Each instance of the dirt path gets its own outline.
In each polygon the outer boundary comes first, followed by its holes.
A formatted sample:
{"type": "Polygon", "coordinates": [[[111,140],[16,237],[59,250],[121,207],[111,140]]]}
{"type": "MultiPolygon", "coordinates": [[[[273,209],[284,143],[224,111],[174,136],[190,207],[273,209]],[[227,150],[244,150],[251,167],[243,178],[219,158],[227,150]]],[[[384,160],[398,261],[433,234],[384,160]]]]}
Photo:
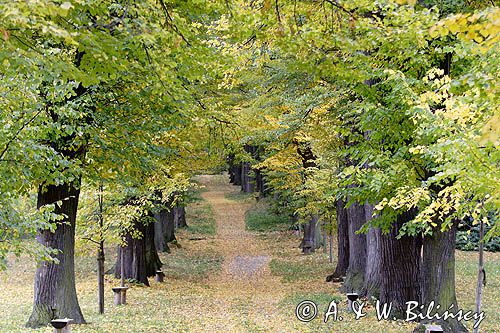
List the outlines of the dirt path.
{"type": "Polygon", "coordinates": [[[221,273],[213,277],[214,280],[222,283],[247,284],[244,280],[248,280],[254,284],[260,286],[271,279],[267,266],[269,259],[268,254],[263,251],[264,247],[261,240],[257,239],[254,235],[245,229],[244,215],[249,205],[226,199],[224,194],[228,193],[226,186],[212,188],[207,192],[203,193],[203,197],[211,206],[214,213],[217,225],[217,236],[216,240],[217,246],[224,258],[223,269],[221,273]]]}
{"type": "Polygon", "coordinates": [[[216,181],[210,176],[205,176],[198,179],[209,189],[201,195],[211,206],[216,220],[217,234],[215,241],[217,251],[222,255],[224,259],[221,272],[210,276],[209,285],[213,289],[215,297],[219,299],[223,306],[217,316],[220,316],[217,321],[226,324],[221,326],[221,331],[226,331],[229,326],[239,332],[286,332],[290,327],[291,316],[285,318],[279,310],[279,303],[282,298],[285,287],[278,278],[271,275],[268,264],[271,258],[270,254],[266,252],[266,243],[254,234],[245,229],[244,214],[251,205],[227,199],[225,194],[235,191],[235,187],[216,181]]]}

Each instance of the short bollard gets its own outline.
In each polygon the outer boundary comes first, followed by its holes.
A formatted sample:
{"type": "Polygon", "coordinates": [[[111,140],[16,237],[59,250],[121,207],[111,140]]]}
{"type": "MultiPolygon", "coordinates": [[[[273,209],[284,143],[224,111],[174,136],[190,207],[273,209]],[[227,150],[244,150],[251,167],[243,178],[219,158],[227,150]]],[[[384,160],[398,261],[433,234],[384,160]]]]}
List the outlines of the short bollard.
{"type": "Polygon", "coordinates": [[[126,303],[126,292],[128,288],[129,287],[114,287],[116,288],[112,288],[112,289],[114,293],[114,304],[117,305],[125,305],[126,303]]]}
{"type": "Polygon", "coordinates": [[[71,332],[70,327],[70,322],[74,320],[72,319],[65,318],[63,319],[57,319],[51,320],[51,324],[54,328],[54,333],[69,333],[71,332]]]}
{"type": "Polygon", "coordinates": [[[355,301],[359,298],[359,295],[356,293],[348,293],[346,294],[348,301],[348,312],[352,312],[353,311],[352,304],[355,301]]]}
{"type": "Polygon", "coordinates": [[[160,282],[160,283],[164,282],[164,279],[165,275],[161,270],[157,270],[156,273],[155,278],[155,282],[160,282]]]}
{"type": "Polygon", "coordinates": [[[445,332],[444,331],[440,325],[425,325],[425,333],[443,332],[445,332]]]}

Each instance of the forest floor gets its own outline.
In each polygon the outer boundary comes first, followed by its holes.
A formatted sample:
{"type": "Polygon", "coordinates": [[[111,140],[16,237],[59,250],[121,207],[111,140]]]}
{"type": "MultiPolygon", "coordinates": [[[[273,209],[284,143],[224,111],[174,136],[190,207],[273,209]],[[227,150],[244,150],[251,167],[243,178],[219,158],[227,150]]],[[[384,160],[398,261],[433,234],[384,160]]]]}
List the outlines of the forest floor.
{"type": "MultiPolygon", "coordinates": [[[[80,254],[76,259],[77,289],[81,307],[88,324],[71,326],[74,332],[288,332],[412,332],[413,324],[400,321],[376,321],[374,307],[366,305],[367,316],[357,320],[346,309],[345,297],[339,292],[339,284],[326,283],[325,278],[335,267],[321,249],[314,254],[305,256],[300,253],[298,236],[284,228],[263,232],[249,231],[245,224],[245,213],[256,206],[254,197],[240,195],[238,187],[229,185],[225,176],[200,176],[197,180],[204,188],[201,194],[202,200],[195,201],[187,209],[188,229],[177,232],[179,247],[173,246],[170,254],[160,254],[166,275],[165,283],[157,283],[151,280],[151,288],[133,285],[127,294],[127,306],[114,307],[111,287],[119,283],[110,275],[106,275],[106,314],[97,314],[95,259],[91,254],[80,254]],[[295,314],[296,305],[304,300],[314,301],[318,306],[317,318],[307,323],[299,321],[295,314]],[[323,322],[324,313],[332,300],[339,302],[339,314],[344,320],[323,322]]],[[[31,331],[23,327],[32,309],[34,264],[26,257],[10,260],[8,271],[0,273],[0,332],[52,332],[49,327],[31,331]]],[[[500,332],[500,315],[496,301],[500,300],[500,253],[486,253],[488,280],[483,299],[486,317],[481,326],[483,332],[500,332]]],[[[478,253],[457,251],[457,293],[462,309],[473,309],[478,253]]],[[[106,267],[112,267],[116,252],[113,248],[108,248],[106,267]]]]}

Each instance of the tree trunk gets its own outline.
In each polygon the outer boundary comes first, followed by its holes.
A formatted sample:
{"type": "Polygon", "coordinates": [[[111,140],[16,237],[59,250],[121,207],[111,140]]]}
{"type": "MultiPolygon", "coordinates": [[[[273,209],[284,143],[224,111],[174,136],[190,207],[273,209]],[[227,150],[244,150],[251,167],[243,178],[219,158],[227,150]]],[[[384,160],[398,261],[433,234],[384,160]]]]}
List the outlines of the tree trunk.
{"type": "Polygon", "coordinates": [[[236,185],[240,186],[242,183],[242,165],[243,164],[239,163],[235,165],[234,166],[234,177],[233,184],[236,185]]]}
{"type": "Polygon", "coordinates": [[[229,179],[230,183],[234,184],[235,176],[235,169],[234,160],[234,156],[233,154],[229,154],[226,159],[228,164],[228,169],[229,179]]]}
{"type": "Polygon", "coordinates": [[[104,314],[104,273],[105,256],[104,247],[104,230],[103,207],[103,185],[101,184],[99,185],[98,208],[99,236],[99,247],[97,255],[97,259],[98,291],[98,305],[100,314],[104,314]]]}
{"type": "MultiPolygon", "coordinates": [[[[371,227],[366,235],[367,245],[367,259],[363,292],[363,296],[379,298],[379,291],[381,283],[381,238],[382,236],[380,228],[371,227]]],[[[373,218],[373,211],[374,205],[366,203],[365,206],[365,216],[367,222],[373,218]]]]}
{"type": "MultiPolygon", "coordinates": [[[[484,223],[483,219],[480,219],[479,226],[480,226],[479,233],[479,247],[478,251],[479,255],[478,264],[478,274],[476,292],[476,314],[481,312],[482,299],[483,287],[485,283],[486,274],[484,268],[484,223]]],[[[479,333],[479,326],[473,329],[473,333],[479,333]]],[[[474,322],[475,326],[480,324],[478,320],[474,322]]]]}
{"type": "Polygon", "coordinates": [[[322,237],[323,250],[323,254],[326,254],[327,252],[327,236],[326,223],[324,222],[321,227],[322,237]]]}
{"type": "Polygon", "coordinates": [[[155,222],[155,244],[157,251],[160,251],[170,253],[170,249],[168,243],[176,240],[175,233],[175,228],[174,209],[170,207],[170,210],[164,209],[160,210],[158,213],[154,214],[155,222]]]}
{"type": "Polygon", "coordinates": [[[316,220],[315,226],[314,237],[314,246],[315,250],[320,249],[323,244],[322,230],[321,225],[319,221],[319,217],[317,216],[315,216],[312,218],[316,220]]]}
{"type": "Polygon", "coordinates": [[[123,258],[123,265],[124,279],[131,279],[144,284],[144,285],[149,286],[149,284],[146,273],[145,248],[145,243],[141,240],[132,238],[131,234],[126,234],[124,238],[126,243],[126,246],[119,246],[118,249],[117,261],[115,267],[115,278],[121,278],[120,270],[121,258],[123,258]]]}
{"type": "Polygon", "coordinates": [[[163,231],[163,226],[164,224],[162,220],[165,216],[160,212],[154,214],[155,222],[154,224],[155,234],[154,240],[155,244],[155,248],[159,251],[164,252],[168,247],[166,244],[163,231]]]}
{"type": "Polygon", "coordinates": [[[304,225],[304,231],[303,240],[301,244],[302,252],[302,253],[307,254],[314,253],[316,248],[315,243],[315,234],[318,217],[316,216],[312,216],[309,222],[305,224],[304,225]]]}
{"type": "Polygon", "coordinates": [[[185,207],[183,206],[179,206],[179,205],[175,207],[173,212],[174,214],[174,223],[176,228],[186,228],[187,226],[185,212],[185,207]]]}
{"type": "Polygon", "coordinates": [[[98,286],[98,300],[99,314],[104,314],[104,265],[105,261],[104,250],[104,245],[102,241],[101,241],[98,252],[97,257],[97,264],[98,286]]]}
{"type": "Polygon", "coordinates": [[[353,203],[347,210],[348,227],[349,237],[349,268],[348,266],[346,277],[343,288],[348,292],[356,292],[361,294],[364,283],[364,277],[366,266],[366,234],[355,234],[362,227],[365,222],[365,212],[364,205],[360,205],[357,203],[353,203]]]}
{"type": "Polygon", "coordinates": [[[420,296],[419,279],[419,269],[420,241],[415,236],[404,236],[399,239],[396,238],[402,225],[415,217],[415,212],[409,211],[398,216],[389,233],[380,237],[381,267],[380,301],[383,303],[392,303],[393,311],[391,316],[402,317],[408,301],[418,301],[420,296]]]}
{"type": "Polygon", "coordinates": [[[241,188],[244,193],[249,193],[254,192],[255,187],[255,183],[254,177],[252,174],[253,172],[250,166],[250,162],[243,162],[242,165],[242,171],[241,188]]]}
{"type": "MultiPolygon", "coordinates": [[[[455,251],[456,229],[456,223],[454,223],[450,230],[443,232],[437,229],[433,230],[433,234],[429,236],[425,236],[423,240],[423,245],[420,281],[422,293],[421,303],[427,305],[432,301],[441,306],[439,310],[432,313],[444,313],[453,303],[455,311],[458,307],[455,291],[455,251]]],[[[433,320],[433,322],[438,322],[443,328],[445,332],[467,332],[464,326],[456,320],[450,318],[448,321],[438,320],[433,320]]]]}
{"type": "Polygon", "coordinates": [[[137,231],[139,231],[143,236],[139,239],[134,239],[129,232],[125,236],[126,246],[119,246],[118,250],[117,261],[115,267],[115,278],[121,278],[121,263],[122,253],[123,251],[124,270],[124,279],[132,279],[149,287],[148,276],[154,276],[157,269],[161,268],[161,263],[158,257],[154,243],[154,224],[148,221],[138,221],[135,226],[137,231]]]}
{"type": "Polygon", "coordinates": [[[115,270],[115,277],[121,278],[121,259],[123,253],[123,260],[124,264],[123,269],[125,279],[132,279],[149,286],[148,277],[155,276],[156,270],[160,269],[162,264],[158,256],[155,245],[155,223],[151,222],[154,215],[150,214],[147,219],[142,219],[135,224],[135,228],[142,236],[138,239],[134,239],[130,232],[125,235],[126,246],[119,248],[115,270]]]}
{"type": "MultiPolygon", "coordinates": [[[[155,276],[157,270],[161,269],[162,263],[158,255],[157,250],[155,246],[155,224],[153,221],[149,221],[145,227],[144,239],[145,247],[146,276],[149,277],[155,276]]],[[[151,213],[150,217],[152,218],[153,216],[151,213]]]]}
{"type": "Polygon", "coordinates": [[[44,262],[36,269],[34,289],[34,304],[32,313],[27,323],[28,327],[36,328],[47,325],[53,318],[72,318],[74,323],[85,323],[77,298],[75,285],[74,262],[75,226],[79,195],[79,184],[48,185],[45,192],[41,186],[38,191],[37,208],[39,209],[45,205],[63,201],[59,207],[56,203],[55,213],[65,215],[62,221],[57,221],[57,228],[53,233],[48,230],[38,230],[37,241],[45,246],[60,250],[55,256],[60,263],[44,262]]]}
{"type": "Polygon", "coordinates": [[[349,264],[349,233],[347,215],[347,210],[345,207],[345,202],[341,199],[336,202],[337,210],[337,263],[336,268],[333,274],[327,277],[327,281],[331,281],[338,282],[346,275],[349,264]]]}
{"type": "Polygon", "coordinates": [[[176,241],[175,233],[175,229],[174,210],[170,208],[170,211],[165,211],[164,214],[165,218],[163,222],[164,222],[163,228],[164,236],[166,244],[170,242],[176,241]]]}
{"type": "Polygon", "coordinates": [[[268,195],[269,194],[269,190],[267,188],[266,183],[264,179],[264,175],[263,175],[261,170],[255,170],[255,174],[257,190],[259,192],[261,197],[264,197],[268,195]]]}

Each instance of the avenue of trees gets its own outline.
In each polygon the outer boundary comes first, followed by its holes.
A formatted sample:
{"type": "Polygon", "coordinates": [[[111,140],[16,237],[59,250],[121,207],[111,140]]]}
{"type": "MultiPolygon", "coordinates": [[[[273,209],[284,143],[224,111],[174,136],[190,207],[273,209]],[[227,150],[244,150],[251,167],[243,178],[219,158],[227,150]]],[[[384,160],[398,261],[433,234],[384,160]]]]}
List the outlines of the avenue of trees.
{"type": "MultiPolygon", "coordinates": [[[[157,0],[136,1],[56,0],[52,1],[1,1],[0,11],[0,268],[5,268],[7,253],[30,253],[39,263],[34,279],[34,305],[27,327],[45,326],[52,318],[72,318],[75,323],[86,323],[76,295],[74,267],[75,229],[83,239],[95,245],[102,269],[105,243],[119,246],[114,275],[130,279],[146,284],[162,265],[157,252],[169,250],[169,243],[175,240],[175,228],[185,226],[184,206],[193,175],[228,166],[230,180],[244,191],[272,197],[302,230],[301,252],[310,254],[322,245],[321,226],[327,224],[337,233],[337,263],[327,281],[342,281],[342,289],[391,304],[401,313],[407,301],[436,302],[442,310],[458,306],[455,291],[455,241],[458,224],[463,220],[491,224],[485,240],[500,235],[496,222],[499,205],[499,69],[500,9],[491,1],[435,0],[311,0],[205,1],[157,0]],[[37,246],[24,240],[36,236],[37,246]]],[[[442,323],[448,333],[466,331],[457,320],[442,323]]]]}

